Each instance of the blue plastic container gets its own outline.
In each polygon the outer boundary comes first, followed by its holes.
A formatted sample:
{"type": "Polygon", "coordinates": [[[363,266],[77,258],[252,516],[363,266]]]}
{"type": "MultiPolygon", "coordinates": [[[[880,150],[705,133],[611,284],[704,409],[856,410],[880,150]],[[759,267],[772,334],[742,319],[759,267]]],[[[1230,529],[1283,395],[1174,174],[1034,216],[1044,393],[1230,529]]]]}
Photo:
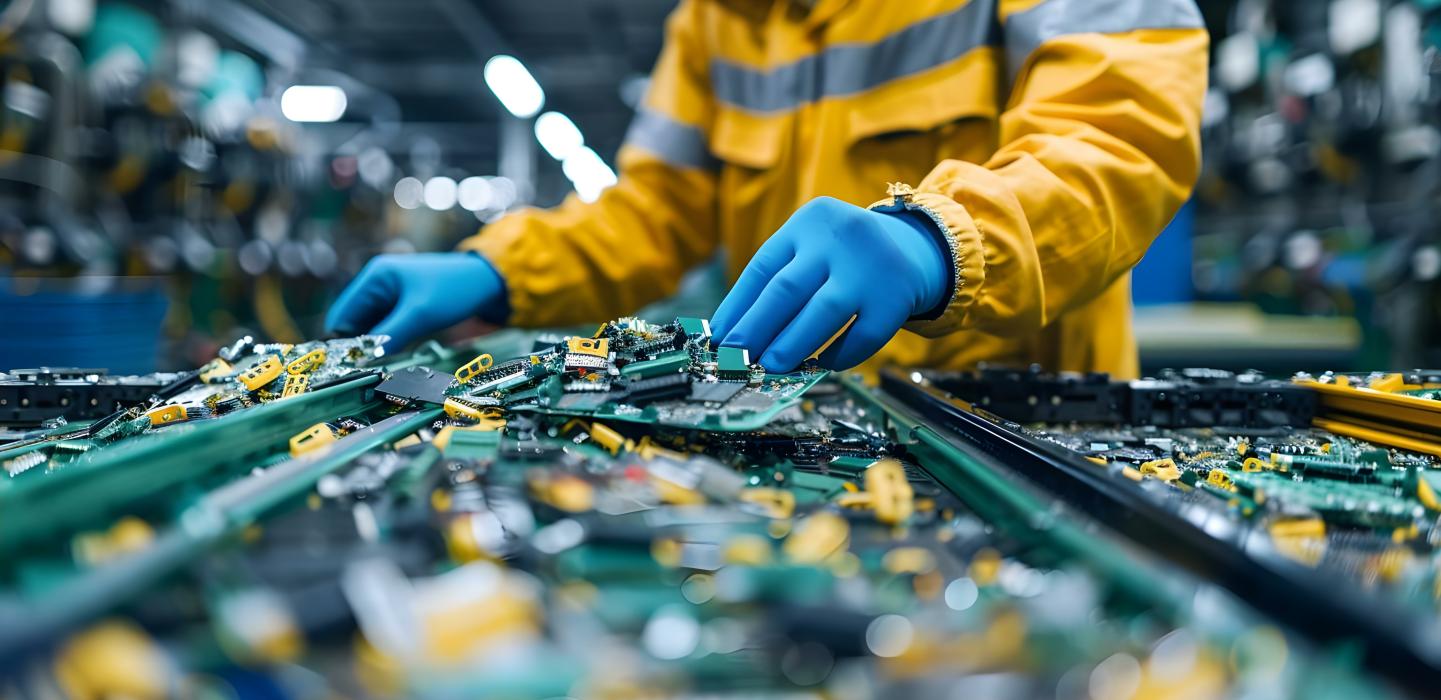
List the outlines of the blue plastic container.
{"type": "Polygon", "coordinates": [[[104,368],[115,374],[141,374],[155,371],[160,355],[161,327],[169,304],[160,280],[147,278],[105,278],[37,279],[0,276],[0,370],[38,366],[104,368]]]}

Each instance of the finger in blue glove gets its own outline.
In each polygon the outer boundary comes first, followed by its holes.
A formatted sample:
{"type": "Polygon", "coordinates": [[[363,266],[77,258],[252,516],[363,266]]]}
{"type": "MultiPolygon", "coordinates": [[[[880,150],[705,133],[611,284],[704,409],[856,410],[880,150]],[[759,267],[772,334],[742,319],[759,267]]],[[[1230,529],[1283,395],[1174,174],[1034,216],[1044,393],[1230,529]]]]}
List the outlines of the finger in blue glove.
{"type": "Polygon", "coordinates": [[[326,318],[327,331],[345,334],[365,333],[391,336],[385,346],[387,351],[394,351],[404,347],[417,338],[443,329],[476,315],[501,324],[509,314],[504,281],[492,265],[478,253],[459,253],[429,253],[377,256],[368,263],[335,301],[326,318]]]}
{"type": "Polygon", "coordinates": [[[713,333],[723,346],[747,348],[771,372],[791,371],[843,329],[847,329],[818,358],[822,366],[837,369],[853,367],[877,352],[912,317],[928,315],[943,306],[953,272],[935,221],[915,212],[886,213],[871,211],[824,196],[802,206],[756,253],[711,319],[713,333]]]}

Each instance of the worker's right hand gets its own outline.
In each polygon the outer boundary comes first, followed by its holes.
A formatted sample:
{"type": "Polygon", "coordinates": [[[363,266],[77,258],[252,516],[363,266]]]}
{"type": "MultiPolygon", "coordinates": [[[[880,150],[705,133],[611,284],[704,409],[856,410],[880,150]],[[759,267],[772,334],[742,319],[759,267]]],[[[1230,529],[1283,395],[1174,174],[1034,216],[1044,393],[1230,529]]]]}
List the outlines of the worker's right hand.
{"type": "Polygon", "coordinates": [[[505,283],[493,266],[478,253],[427,253],[377,256],[371,260],[341,294],[329,311],[326,320],[327,331],[350,335],[365,333],[391,337],[385,346],[387,352],[401,349],[419,337],[438,331],[480,314],[489,319],[503,320],[507,303],[505,283]]]}

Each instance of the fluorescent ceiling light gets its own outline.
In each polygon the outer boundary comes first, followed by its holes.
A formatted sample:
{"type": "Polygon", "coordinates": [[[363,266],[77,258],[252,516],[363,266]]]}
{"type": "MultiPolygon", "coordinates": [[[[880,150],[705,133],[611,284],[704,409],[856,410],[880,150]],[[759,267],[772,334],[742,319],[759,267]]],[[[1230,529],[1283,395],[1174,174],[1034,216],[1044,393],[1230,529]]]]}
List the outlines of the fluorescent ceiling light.
{"type": "Polygon", "coordinates": [[[398,206],[404,209],[412,210],[417,208],[422,204],[424,185],[419,179],[412,177],[405,177],[397,181],[394,188],[394,198],[398,206]]]}
{"type": "Polygon", "coordinates": [[[492,196],[490,184],[484,177],[472,176],[461,180],[458,186],[458,201],[461,207],[472,212],[486,209],[491,204],[492,196]]]}
{"type": "Polygon", "coordinates": [[[518,59],[507,55],[497,55],[488,60],[484,67],[483,76],[487,85],[507,110],[518,118],[528,118],[540,111],[544,104],[544,93],[541,87],[518,59]]]}
{"type": "Polygon", "coordinates": [[[582,146],[567,157],[562,164],[563,173],[572,183],[579,197],[586,202],[594,201],[604,189],[617,183],[617,178],[614,172],[591,148],[582,146]]]}
{"type": "Polygon", "coordinates": [[[451,209],[456,205],[458,197],[458,185],[454,179],[447,177],[433,177],[426,182],[424,186],[423,197],[425,205],[431,209],[438,211],[443,211],[451,209]]]}
{"type": "Polygon", "coordinates": [[[323,85],[295,85],[286,89],[281,98],[281,109],[284,116],[292,121],[299,122],[334,122],[341,118],[348,105],[347,97],[343,89],[337,86],[323,85]]]}
{"type": "Polygon", "coordinates": [[[577,126],[566,116],[557,112],[546,112],[538,117],[534,126],[536,138],[551,157],[558,161],[563,161],[577,150],[584,146],[584,138],[577,126]]]}

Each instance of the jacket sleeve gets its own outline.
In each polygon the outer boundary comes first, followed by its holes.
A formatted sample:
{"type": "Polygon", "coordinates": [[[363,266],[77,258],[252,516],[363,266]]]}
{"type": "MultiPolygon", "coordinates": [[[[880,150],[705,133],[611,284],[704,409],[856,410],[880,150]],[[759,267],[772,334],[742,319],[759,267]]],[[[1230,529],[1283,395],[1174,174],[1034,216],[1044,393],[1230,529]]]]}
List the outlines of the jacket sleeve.
{"type": "Polygon", "coordinates": [[[1011,0],[1025,9],[1007,13],[1008,2],[1001,0],[1000,21],[1013,89],[999,124],[999,150],[984,164],[944,160],[918,185],[915,202],[932,210],[948,225],[956,266],[955,293],[939,318],[914,322],[906,327],[930,338],[965,328],[1000,333],[1032,331],[1095,297],[1135,265],[1189,195],[1200,168],[1199,124],[1207,77],[1208,37],[1193,0],[1011,0]]]}
{"type": "Polygon", "coordinates": [[[699,38],[695,2],[685,1],[668,20],[664,47],[653,72],[647,96],[630,129],[618,157],[618,182],[589,204],[572,195],[556,209],[519,211],[490,225],[460,245],[460,249],[478,251],[496,267],[507,284],[511,311],[510,324],[524,326],[554,326],[605,319],[633,312],[646,303],[674,292],[684,272],[710,255],[716,246],[716,162],[710,157],[705,136],[712,112],[705,57],[699,38]]]}

